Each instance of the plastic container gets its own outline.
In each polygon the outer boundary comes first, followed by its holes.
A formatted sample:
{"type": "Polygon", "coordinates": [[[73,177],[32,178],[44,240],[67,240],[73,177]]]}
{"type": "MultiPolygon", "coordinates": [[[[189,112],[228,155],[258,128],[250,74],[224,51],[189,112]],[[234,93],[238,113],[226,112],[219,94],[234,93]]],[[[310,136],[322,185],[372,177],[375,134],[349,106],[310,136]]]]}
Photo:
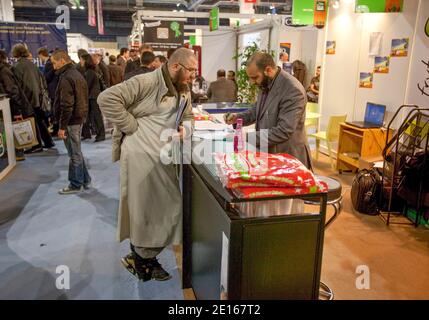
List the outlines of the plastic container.
{"type": "Polygon", "coordinates": [[[243,134],[242,130],[243,124],[243,119],[239,118],[237,120],[235,132],[234,137],[234,152],[244,151],[242,150],[244,149],[243,134]]]}

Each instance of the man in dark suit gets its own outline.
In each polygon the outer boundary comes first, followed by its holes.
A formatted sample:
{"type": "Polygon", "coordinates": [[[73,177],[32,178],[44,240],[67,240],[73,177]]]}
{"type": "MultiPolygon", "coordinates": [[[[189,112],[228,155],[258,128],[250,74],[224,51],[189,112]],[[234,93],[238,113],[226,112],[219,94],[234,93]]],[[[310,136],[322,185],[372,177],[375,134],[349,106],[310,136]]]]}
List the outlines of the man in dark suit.
{"type": "Polygon", "coordinates": [[[236,90],[235,83],[231,80],[225,78],[226,74],[225,70],[221,69],[217,71],[217,80],[211,83],[207,92],[207,96],[210,102],[236,102],[237,100],[236,90]]]}
{"type": "Polygon", "coordinates": [[[117,60],[117,64],[120,68],[121,67],[123,75],[125,74],[125,70],[127,63],[129,59],[129,49],[124,47],[120,49],[120,55],[117,60]]]}
{"type": "MultiPolygon", "coordinates": [[[[245,126],[256,123],[256,143],[261,142],[261,146],[268,141],[268,149],[270,153],[287,153],[297,158],[308,168],[312,169],[310,150],[308,144],[304,125],[305,119],[307,98],[305,89],[297,79],[277,67],[272,57],[268,53],[257,52],[249,59],[246,71],[251,83],[256,84],[260,89],[256,105],[247,111],[239,114],[230,114],[225,116],[227,124],[235,124],[238,118],[242,118],[245,126]]],[[[250,137],[248,141],[253,141],[250,137]]]]}
{"type": "Polygon", "coordinates": [[[155,55],[151,52],[147,51],[143,53],[140,59],[140,65],[138,68],[131,72],[125,74],[124,80],[128,80],[135,76],[146,73],[154,71],[154,69],[153,64],[155,59],[155,55]]]}

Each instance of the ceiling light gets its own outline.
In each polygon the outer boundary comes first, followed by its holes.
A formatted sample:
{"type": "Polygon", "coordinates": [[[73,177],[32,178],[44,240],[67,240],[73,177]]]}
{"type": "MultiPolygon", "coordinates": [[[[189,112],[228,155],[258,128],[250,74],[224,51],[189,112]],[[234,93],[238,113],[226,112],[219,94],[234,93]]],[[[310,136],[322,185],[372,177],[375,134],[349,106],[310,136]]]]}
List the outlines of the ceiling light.
{"type": "Polygon", "coordinates": [[[184,13],[184,10],[179,10],[179,12],[184,13]]]}
{"type": "Polygon", "coordinates": [[[178,11],[175,9],[171,11],[176,12],[178,11]]]}
{"type": "Polygon", "coordinates": [[[179,3],[178,2],[176,6],[178,7],[182,4],[179,3]]]}
{"type": "Polygon", "coordinates": [[[85,7],[82,5],[80,5],[79,8],[81,10],[85,10],[85,7]]]}
{"type": "Polygon", "coordinates": [[[75,6],[74,4],[71,8],[74,10],[78,9],[77,8],[76,4],[75,6]]]}

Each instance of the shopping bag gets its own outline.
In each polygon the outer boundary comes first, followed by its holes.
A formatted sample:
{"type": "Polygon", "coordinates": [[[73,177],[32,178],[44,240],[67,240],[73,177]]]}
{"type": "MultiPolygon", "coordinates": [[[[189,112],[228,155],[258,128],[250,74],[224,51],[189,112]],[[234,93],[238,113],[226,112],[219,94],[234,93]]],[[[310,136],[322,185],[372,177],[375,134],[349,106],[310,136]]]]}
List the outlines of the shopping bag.
{"type": "Polygon", "coordinates": [[[36,133],[35,119],[32,117],[26,119],[12,122],[12,128],[13,128],[15,148],[18,149],[30,148],[38,144],[36,133]]]}

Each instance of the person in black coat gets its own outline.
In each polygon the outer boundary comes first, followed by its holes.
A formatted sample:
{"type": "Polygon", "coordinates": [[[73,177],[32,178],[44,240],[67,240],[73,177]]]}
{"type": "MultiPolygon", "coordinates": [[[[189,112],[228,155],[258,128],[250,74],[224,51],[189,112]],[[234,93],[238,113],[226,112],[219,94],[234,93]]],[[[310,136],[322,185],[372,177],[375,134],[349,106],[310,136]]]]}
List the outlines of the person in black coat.
{"type": "Polygon", "coordinates": [[[57,88],[56,97],[54,104],[57,111],[56,115],[59,125],[58,137],[63,140],[69,156],[69,170],[68,175],[69,185],[58,192],[63,195],[74,194],[90,188],[91,180],[81,148],[81,142],[80,138],[82,125],[87,117],[88,109],[88,90],[87,85],[82,76],[73,64],[71,59],[65,50],[56,50],[52,55],[52,59],[53,65],[59,77],[59,83],[57,88]]]}
{"type": "MultiPolygon", "coordinates": [[[[40,48],[38,51],[39,60],[40,59],[44,65],[43,73],[46,80],[49,97],[52,103],[53,104],[58,83],[58,77],[54,69],[51,59],[50,59],[48,50],[45,48],[40,48]]],[[[53,122],[53,126],[52,135],[56,137],[58,130],[58,124],[55,120],[55,111],[56,110],[52,109],[50,116],[51,121],[53,122]]]]}
{"type": "MultiPolygon", "coordinates": [[[[82,56],[85,61],[85,73],[84,75],[87,82],[89,93],[88,97],[89,99],[89,125],[87,121],[87,124],[92,128],[96,135],[95,142],[97,142],[105,140],[105,129],[102,114],[99,107],[97,103],[97,99],[102,90],[101,85],[102,80],[100,76],[96,71],[96,66],[90,54],[82,56]]],[[[84,139],[92,137],[86,132],[81,132],[84,139]]]]}
{"type": "Polygon", "coordinates": [[[9,95],[10,101],[10,107],[12,116],[14,119],[21,118],[25,119],[33,115],[33,110],[31,106],[26,97],[20,88],[14,75],[12,71],[12,67],[8,64],[7,59],[8,58],[6,53],[4,50],[0,50],[0,93],[9,95]]]}
{"type": "Polygon", "coordinates": [[[126,74],[124,80],[127,80],[137,75],[143,74],[146,73],[151,72],[154,70],[153,63],[154,65],[155,55],[151,52],[147,51],[142,54],[139,68],[131,72],[126,74]]]}
{"type": "Polygon", "coordinates": [[[36,122],[36,132],[39,144],[28,151],[30,153],[43,151],[42,144],[42,140],[45,148],[51,148],[55,145],[44,120],[45,114],[41,107],[41,85],[40,72],[34,63],[28,59],[30,55],[28,50],[24,44],[16,44],[12,50],[13,57],[18,59],[18,62],[14,65],[13,70],[19,85],[33,108],[36,122]]]}
{"type": "Polygon", "coordinates": [[[124,76],[128,73],[129,73],[134,71],[140,67],[140,58],[137,50],[133,49],[129,50],[130,58],[127,62],[125,67],[124,76]]]}

